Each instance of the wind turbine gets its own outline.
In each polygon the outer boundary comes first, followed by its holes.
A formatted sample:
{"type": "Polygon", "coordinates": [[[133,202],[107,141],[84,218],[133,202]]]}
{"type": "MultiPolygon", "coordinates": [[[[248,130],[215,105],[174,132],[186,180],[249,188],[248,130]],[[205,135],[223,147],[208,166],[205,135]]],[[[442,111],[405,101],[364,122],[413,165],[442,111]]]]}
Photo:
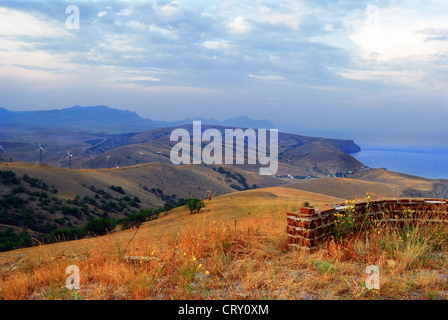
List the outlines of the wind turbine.
{"type": "Polygon", "coordinates": [[[0,160],[4,152],[6,152],[2,145],[0,145],[0,160]]]}
{"type": "Polygon", "coordinates": [[[162,153],[161,152],[157,152],[155,153],[159,155],[159,162],[163,162],[160,160],[160,156],[162,153]]]}
{"type": "Polygon", "coordinates": [[[110,168],[110,160],[111,156],[109,155],[108,154],[107,159],[108,168],[110,168]]]}
{"type": "Polygon", "coordinates": [[[126,157],[127,161],[127,165],[129,168],[129,161],[131,158],[131,156],[129,155],[124,156],[126,157]]]}
{"type": "Polygon", "coordinates": [[[140,155],[140,164],[142,164],[143,156],[145,154],[139,151],[138,152],[140,155]]]}
{"type": "Polygon", "coordinates": [[[65,159],[65,160],[69,159],[69,166],[71,169],[72,165],[72,161],[71,163],[72,158],[72,154],[71,156],[69,149],[68,152],[68,154],[66,158],[65,159]]]}
{"type": "Polygon", "coordinates": [[[93,157],[94,159],[93,155],[89,155],[89,156],[91,159],[91,168],[94,169],[94,162],[93,157]]]}
{"type": "Polygon", "coordinates": [[[40,142],[39,143],[39,148],[37,149],[40,153],[40,164],[43,164],[43,152],[46,152],[43,148],[40,142]]]}

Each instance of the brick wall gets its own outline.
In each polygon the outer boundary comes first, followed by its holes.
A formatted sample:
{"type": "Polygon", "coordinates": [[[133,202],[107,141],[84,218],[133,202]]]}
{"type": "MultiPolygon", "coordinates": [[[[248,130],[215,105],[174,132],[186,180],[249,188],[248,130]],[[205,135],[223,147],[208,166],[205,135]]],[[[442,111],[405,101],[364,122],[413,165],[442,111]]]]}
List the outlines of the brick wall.
{"type": "Polygon", "coordinates": [[[354,226],[363,226],[365,219],[372,217],[379,223],[387,223],[390,227],[402,228],[406,221],[413,223],[443,223],[448,222],[448,209],[447,200],[443,199],[403,198],[395,199],[376,199],[369,201],[361,200],[355,201],[350,204],[332,205],[328,205],[318,208],[312,208],[304,207],[298,212],[293,212],[287,213],[287,229],[289,246],[307,250],[312,250],[320,248],[325,242],[333,237],[333,229],[337,214],[344,213],[348,210],[352,210],[354,219],[354,226]]]}

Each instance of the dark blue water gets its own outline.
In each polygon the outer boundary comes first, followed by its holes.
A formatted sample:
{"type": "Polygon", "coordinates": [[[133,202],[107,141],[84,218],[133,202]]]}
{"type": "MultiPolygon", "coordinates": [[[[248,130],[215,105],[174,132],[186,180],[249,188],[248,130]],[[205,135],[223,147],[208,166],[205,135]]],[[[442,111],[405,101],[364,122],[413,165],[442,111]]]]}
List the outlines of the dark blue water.
{"type": "Polygon", "coordinates": [[[438,179],[448,179],[448,149],[441,149],[437,148],[429,149],[412,149],[376,148],[361,147],[362,151],[356,154],[352,154],[356,159],[360,161],[365,165],[371,168],[385,168],[390,171],[394,171],[418,176],[427,178],[438,179]]]}

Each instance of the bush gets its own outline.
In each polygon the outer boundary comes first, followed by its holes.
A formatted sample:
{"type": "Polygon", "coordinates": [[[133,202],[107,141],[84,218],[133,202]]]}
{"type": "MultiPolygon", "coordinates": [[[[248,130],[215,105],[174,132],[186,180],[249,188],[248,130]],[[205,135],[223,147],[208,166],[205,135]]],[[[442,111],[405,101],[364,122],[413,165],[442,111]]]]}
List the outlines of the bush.
{"type": "Polygon", "coordinates": [[[70,228],[68,229],[59,229],[52,232],[48,235],[46,236],[46,240],[51,243],[55,242],[64,241],[74,240],[82,238],[85,236],[85,232],[83,229],[75,228],[70,228]]]}
{"type": "Polygon", "coordinates": [[[169,203],[165,203],[163,207],[163,210],[167,212],[174,208],[174,205],[173,205],[169,203]]]}
{"type": "Polygon", "coordinates": [[[110,220],[111,219],[103,218],[98,218],[100,219],[95,219],[90,221],[85,225],[84,230],[88,233],[90,233],[96,235],[103,235],[115,228],[115,223],[110,220]]]}
{"type": "Polygon", "coordinates": [[[200,212],[203,207],[205,207],[205,203],[203,201],[196,198],[191,198],[187,200],[186,203],[184,207],[187,209],[189,209],[191,214],[198,213],[200,212]]]}
{"type": "Polygon", "coordinates": [[[20,182],[17,178],[15,173],[11,171],[0,171],[0,175],[2,179],[2,183],[6,185],[13,184],[20,184],[20,182]]]}
{"type": "Polygon", "coordinates": [[[61,209],[63,215],[71,215],[80,219],[81,215],[78,208],[72,208],[67,206],[63,206],[61,209]]]}
{"type": "Polygon", "coordinates": [[[134,222],[140,224],[146,221],[147,217],[151,214],[146,210],[144,211],[136,212],[128,216],[127,220],[130,222],[134,222]]]}
{"type": "Polygon", "coordinates": [[[125,192],[122,188],[121,186],[117,186],[111,185],[109,188],[112,190],[117,192],[121,194],[125,194],[125,192]]]}
{"type": "Polygon", "coordinates": [[[26,191],[26,189],[22,186],[16,186],[18,187],[14,187],[11,191],[11,193],[15,195],[16,194],[21,193],[25,193],[26,191]]]}
{"type": "Polygon", "coordinates": [[[19,234],[16,234],[12,228],[8,228],[4,231],[0,233],[0,251],[5,251],[31,246],[32,241],[30,237],[26,231],[25,230],[19,234]]]}
{"type": "Polygon", "coordinates": [[[23,199],[14,195],[8,194],[4,196],[3,199],[0,199],[0,203],[1,207],[5,208],[9,208],[11,206],[15,208],[22,208],[24,204],[24,203],[23,199]]]}

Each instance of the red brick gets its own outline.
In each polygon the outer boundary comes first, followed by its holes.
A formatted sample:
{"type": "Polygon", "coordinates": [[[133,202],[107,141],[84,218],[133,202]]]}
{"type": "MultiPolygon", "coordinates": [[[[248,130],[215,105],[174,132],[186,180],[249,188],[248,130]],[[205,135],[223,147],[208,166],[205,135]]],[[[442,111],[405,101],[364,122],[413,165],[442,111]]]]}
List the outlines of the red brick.
{"type": "Polygon", "coordinates": [[[293,219],[288,218],[287,220],[287,224],[290,226],[294,226],[295,224],[295,220],[293,219]]]}
{"type": "Polygon", "coordinates": [[[331,207],[324,207],[319,210],[321,214],[329,214],[334,213],[334,211],[335,209],[331,207]]]}
{"type": "Polygon", "coordinates": [[[286,214],[288,215],[286,216],[294,217],[298,217],[299,213],[297,212],[291,212],[286,214]]]}
{"type": "Polygon", "coordinates": [[[301,213],[303,213],[311,215],[315,214],[315,209],[313,208],[306,207],[302,207],[301,209],[301,213]]]}
{"type": "Polygon", "coordinates": [[[310,222],[310,228],[313,229],[321,226],[322,224],[322,220],[320,217],[319,219],[315,219],[310,222]]]}
{"type": "Polygon", "coordinates": [[[311,223],[311,221],[307,220],[303,220],[302,223],[302,227],[306,229],[310,229],[311,223]]]}

